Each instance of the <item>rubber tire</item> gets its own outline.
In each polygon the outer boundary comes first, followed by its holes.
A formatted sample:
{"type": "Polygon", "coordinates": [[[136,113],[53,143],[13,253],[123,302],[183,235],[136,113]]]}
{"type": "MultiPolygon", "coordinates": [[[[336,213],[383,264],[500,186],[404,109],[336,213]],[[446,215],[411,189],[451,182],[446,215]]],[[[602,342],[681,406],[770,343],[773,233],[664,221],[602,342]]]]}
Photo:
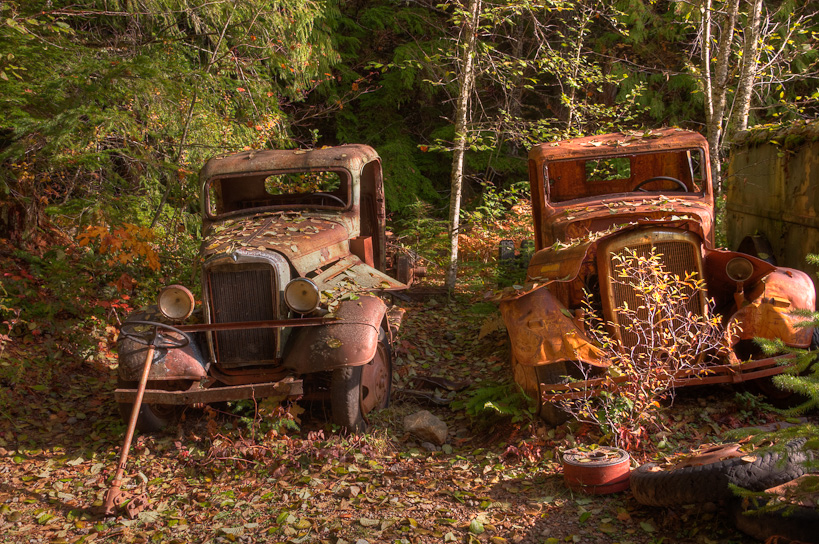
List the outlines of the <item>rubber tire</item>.
{"type": "Polygon", "coordinates": [[[631,472],[630,483],[633,496],[641,504],[651,506],[671,506],[721,501],[734,496],[728,484],[733,484],[752,491],[761,491],[788,482],[806,473],[805,462],[809,456],[801,449],[806,440],[800,439],[786,445],[787,460],[782,452],[767,451],[750,463],[739,457],[726,459],[715,463],[672,470],[651,471],[656,463],[646,463],[631,472]]]}
{"type": "MultiPolygon", "coordinates": [[[[179,407],[170,405],[154,405],[142,403],[136,423],[136,429],[143,432],[157,432],[176,422],[179,416],[179,407]]],[[[129,403],[118,403],[118,409],[121,417],[126,426],[129,425],[133,404],[129,403]]],[[[136,389],[138,384],[134,382],[118,380],[118,388],[127,388],[136,389]]]]}
{"type": "Polygon", "coordinates": [[[738,252],[753,256],[773,265],[777,266],[777,261],[774,255],[772,246],[767,238],[764,234],[747,235],[740,243],[737,249],[738,252]]]}
{"type": "MultiPolygon", "coordinates": [[[[807,543],[819,543],[819,509],[800,506],[794,506],[788,509],[759,513],[755,512],[756,507],[741,499],[736,499],[731,506],[731,512],[736,528],[740,531],[759,540],[765,540],[772,536],[781,536],[791,540],[807,543]]],[[[764,506],[764,499],[758,507],[764,506]]]]}
{"type": "MultiPolygon", "coordinates": [[[[145,432],[157,432],[176,422],[178,418],[178,409],[174,407],[162,405],[158,406],[142,404],[139,413],[136,424],[136,429],[145,432]],[[169,412],[168,408],[172,408],[169,412]]],[[[128,403],[118,403],[119,412],[126,426],[129,422],[133,405],[128,403]]]]}
{"type": "MultiPolygon", "coordinates": [[[[331,417],[333,423],[352,433],[364,433],[367,429],[366,414],[362,413],[361,404],[362,386],[361,382],[363,366],[337,368],[332,371],[330,383],[331,417]]],[[[386,335],[382,329],[379,333],[379,347],[384,358],[389,378],[385,399],[373,409],[382,409],[388,407],[391,392],[392,374],[392,360],[390,347],[386,339],[386,335]]],[[[372,364],[375,359],[368,364],[372,364]]]]}

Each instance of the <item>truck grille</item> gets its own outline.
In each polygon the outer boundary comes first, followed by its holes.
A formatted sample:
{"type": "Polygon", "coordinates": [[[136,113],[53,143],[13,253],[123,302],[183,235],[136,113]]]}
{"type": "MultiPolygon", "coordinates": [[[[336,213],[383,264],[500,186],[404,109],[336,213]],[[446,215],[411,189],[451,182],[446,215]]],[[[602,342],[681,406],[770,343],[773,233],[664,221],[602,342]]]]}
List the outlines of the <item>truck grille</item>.
{"type": "MultiPolygon", "coordinates": [[[[278,318],[277,311],[278,290],[275,269],[265,264],[250,264],[222,265],[211,267],[205,273],[211,323],[220,323],[273,320],[278,318]]],[[[268,363],[275,360],[277,352],[278,330],[271,328],[214,332],[212,337],[215,356],[218,363],[224,367],[230,367],[268,363]]]]}
{"type": "MultiPolygon", "coordinates": [[[[700,241],[694,234],[680,231],[652,231],[633,233],[614,239],[602,247],[602,251],[599,255],[599,266],[605,266],[605,272],[600,276],[606,278],[601,286],[603,307],[606,317],[614,326],[614,332],[625,348],[639,347],[640,340],[636,334],[624,328],[629,324],[621,321],[626,317],[617,310],[626,307],[637,310],[637,319],[645,319],[648,314],[648,308],[638,309],[647,302],[633,287],[611,280],[617,273],[617,266],[621,261],[615,257],[619,255],[625,257],[632,255],[639,257],[651,256],[652,247],[667,274],[685,278],[693,274],[695,279],[703,279],[700,241]]],[[[696,292],[691,288],[687,288],[685,308],[679,311],[680,320],[689,312],[696,315],[703,315],[706,311],[705,292],[696,292]]]]}

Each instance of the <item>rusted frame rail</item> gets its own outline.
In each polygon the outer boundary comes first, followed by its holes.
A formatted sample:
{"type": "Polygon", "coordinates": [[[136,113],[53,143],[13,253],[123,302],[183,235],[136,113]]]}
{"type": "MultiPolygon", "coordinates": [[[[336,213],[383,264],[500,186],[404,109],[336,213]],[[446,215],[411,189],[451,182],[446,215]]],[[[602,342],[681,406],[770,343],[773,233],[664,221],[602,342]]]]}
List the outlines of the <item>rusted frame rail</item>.
{"type": "MultiPolygon", "coordinates": [[[[682,370],[674,373],[670,386],[675,388],[687,386],[723,383],[738,383],[781,374],[790,366],[781,362],[795,358],[790,354],[762,359],[743,362],[739,364],[727,364],[710,366],[701,370],[682,370]]],[[[595,396],[606,390],[616,389],[618,384],[626,382],[631,378],[627,376],[614,377],[609,376],[578,381],[567,384],[545,384],[547,388],[555,393],[543,392],[542,400],[551,403],[595,396]]]]}

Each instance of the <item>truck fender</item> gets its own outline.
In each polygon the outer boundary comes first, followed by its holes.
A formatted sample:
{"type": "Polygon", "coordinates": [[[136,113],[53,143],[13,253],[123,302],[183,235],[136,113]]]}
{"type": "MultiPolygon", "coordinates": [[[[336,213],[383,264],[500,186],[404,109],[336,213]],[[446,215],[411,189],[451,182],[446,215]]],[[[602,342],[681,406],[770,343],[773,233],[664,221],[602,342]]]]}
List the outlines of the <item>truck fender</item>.
{"type": "Polygon", "coordinates": [[[572,315],[552,294],[545,286],[534,290],[518,298],[501,300],[500,308],[511,342],[512,355],[518,363],[525,366],[535,366],[564,361],[582,361],[591,365],[601,367],[608,366],[601,350],[588,338],[579,322],[572,315]]]}
{"type": "Polygon", "coordinates": [[[778,267],[755,285],[746,295],[748,302],[741,307],[731,316],[730,321],[738,324],[741,329],[733,331],[732,344],[744,340],[750,340],[757,337],[771,339],[780,338],[784,344],[793,347],[807,348],[811,343],[813,327],[799,327],[799,323],[804,322],[807,318],[793,314],[795,310],[816,311],[816,296],[813,284],[809,276],[804,272],[790,268],[778,267]]]}
{"type": "MultiPolygon", "coordinates": [[[[200,333],[188,333],[190,342],[182,348],[160,348],[155,350],[148,380],[199,380],[206,376],[207,361],[199,348],[198,343],[200,333]]],[[[118,340],[118,377],[124,381],[139,381],[144,367],[148,346],[132,339],[121,335],[118,340]]],[[[130,314],[128,320],[167,322],[154,305],[130,314]]]]}
{"type": "Polygon", "coordinates": [[[308,373],[331,370],[342,367],[363,365],[372,360],[375,355],[378,343],[379,331],[385,318],[387,307],[379,297],[366,295],[354,300],[341,301],[335,313],[336,321],[325,326],[301,327],[292,333],[284,358],[284,367],[297,373],[308,373]]]}

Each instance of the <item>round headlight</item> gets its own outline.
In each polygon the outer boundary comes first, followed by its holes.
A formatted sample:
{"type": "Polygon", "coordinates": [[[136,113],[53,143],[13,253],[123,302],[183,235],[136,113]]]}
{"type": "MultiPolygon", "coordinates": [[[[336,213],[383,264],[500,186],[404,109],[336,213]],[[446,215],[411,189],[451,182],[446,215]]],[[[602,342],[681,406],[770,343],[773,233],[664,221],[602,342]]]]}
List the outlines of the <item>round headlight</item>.
{"type": "Polygon", "coordinates": [[[190,316],[194,309],[195,304],[193,295],[188,289],[180,285],[171,285],[165,287],[160,291],[157,302],[158,307],[161,313],[170,320],[177,321],[181,321],[190,316]]]}
{"type": "Polygon", "coordinates": [[[728,262],[726,266],[726,273],[730,279],[736,282],[745,282],[753,273],[754,269],[753,265],[749,260],[742,257],[735,257],[728,262]]]}
{"type": "Polygon", "coordinates": [[[298,313],[305,314],[309,313],[318,308],[320,301],[320,295],[318,287],[311,281],[305,278],[296,278],[288,283],[284,291],[284,296],[285,302],[290,309],[298,313]]]}

